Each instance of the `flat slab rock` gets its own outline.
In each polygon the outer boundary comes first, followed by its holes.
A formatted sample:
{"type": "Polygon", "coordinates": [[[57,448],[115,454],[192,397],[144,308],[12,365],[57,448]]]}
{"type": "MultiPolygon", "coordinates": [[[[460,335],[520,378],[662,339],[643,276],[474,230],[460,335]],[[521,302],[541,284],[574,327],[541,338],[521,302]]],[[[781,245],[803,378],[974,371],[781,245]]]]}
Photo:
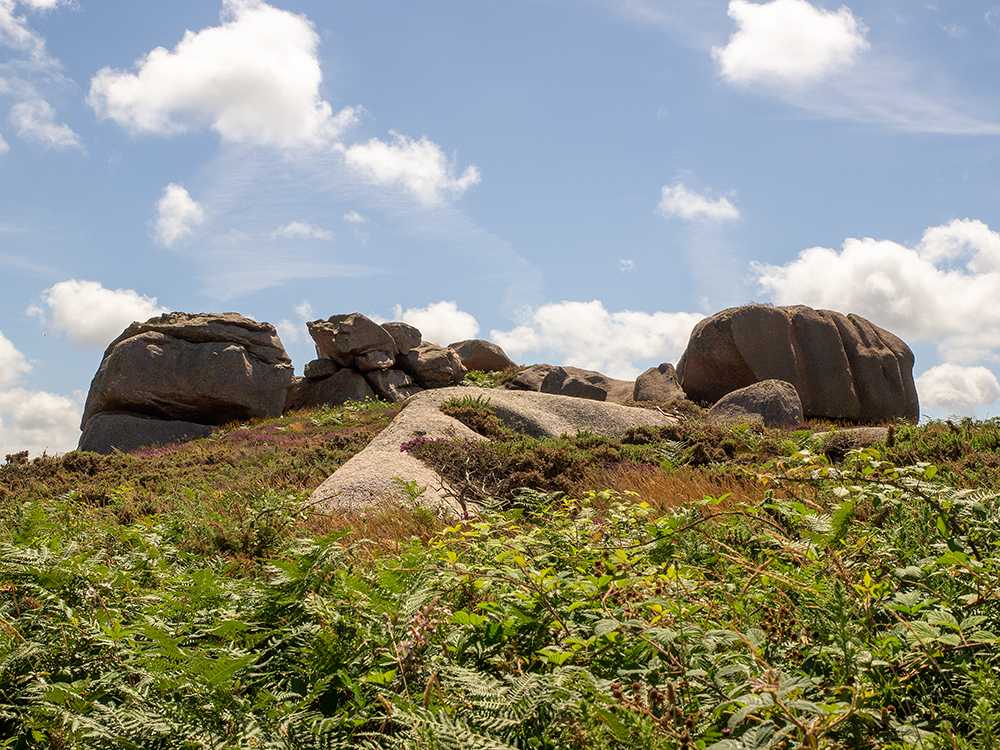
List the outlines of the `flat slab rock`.
{"type": "Polygon", "coordinates": [[[620,437],[631,427],[643,425],[660,425],[677,423],[675,419],[659,412],[615,404],[534,392],[462,387],[449,387],[422,392],[407,400],[402,411],[365,449],[350,459],[312,493],[311,499],[317,507],[333,510],[352,511],[406,504],[410,501],[394,481],[394,477],[428,487],[420,499],[420,504],[454,513],[460,511],[449,498],[447,488],[435,471],[410,454],[400,451],[400,445],[421,436],[431,439],[482,441],[488,440],[439,410],[440,404],[450,398],[469,397],[486,399],[502,421],[513,429],[533,437],[556,437],[585,430],[609,437],[620,437]]]}

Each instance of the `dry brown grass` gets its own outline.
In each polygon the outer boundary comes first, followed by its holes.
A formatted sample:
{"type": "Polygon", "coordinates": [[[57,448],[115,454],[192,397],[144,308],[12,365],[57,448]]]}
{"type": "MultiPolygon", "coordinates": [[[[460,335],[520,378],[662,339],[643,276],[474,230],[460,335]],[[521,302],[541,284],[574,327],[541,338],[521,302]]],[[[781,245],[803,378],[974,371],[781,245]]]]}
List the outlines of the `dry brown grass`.
{"type": "Polygon", "coordinates": [[[644,501],[658,510],[665,511],[699,501],[709,496],[717,498],[729,495],[716,507],[725,508],[745,503],[753,505],[764,501],[766,489],[775,489],[773,485],[766,488],[753,477],[734,473],[717,473],[686,467],[675,470],[658,469],[651,472],[623,471],[595,471],[588,475],[586,482],[591,488],[612,489],[621,493],[634,492],[644,501]]]}
{"type": "Polygon", "coordinates": [[[342,540],[345,547],[352,548],[363,557],[375,557],[385,552],[396,553],[415,539],[425,543],[446,526],[448,519],[433,511],[421,508],[401,507],[396,499],[376,498],[370,508],[353,512],[328,512],[316,508],[296,527],[296,531],[306,535],[317,537],[346,532],[342,540]]]}

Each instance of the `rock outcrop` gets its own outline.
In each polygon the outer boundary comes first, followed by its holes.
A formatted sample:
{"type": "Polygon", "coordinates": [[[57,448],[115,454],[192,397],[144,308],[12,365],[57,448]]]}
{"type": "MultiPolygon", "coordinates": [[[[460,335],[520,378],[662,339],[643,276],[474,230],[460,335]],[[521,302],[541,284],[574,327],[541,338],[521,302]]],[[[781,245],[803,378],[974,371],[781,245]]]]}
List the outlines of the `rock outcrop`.
{"type": "Polygon", "coordinates": [[[634,390],[634,382],[614,379],[595,371],[586,370],[569,366],[555,368],[546,374],[539,388],[541,392],[617,403],[621,403],[631,398],[634,390]]]}
{"type": "Polygon", "coordinates": [[[600,435],[620,438],[630,426],[674,424],[674,419],[657,411],[539,393],[459,387],[423,391],[407,401],[401,412],[365,449],[351,458],[312,493],[311,500],[315,505],[341,511],[383,507],[397,507],[410,501],[395,479],[414,483],[426,489],[419,499],[421,503],[453,513],[461,512],[452,499],[457,496],[434,470],[407,452],[400,452],[400,445],[416,438],[479,441],[488,440],[439,410],[442,402],[455,397],[480,398],[487,402],[501,420],[512,429],[533,437],[556,437],[585,430],[600,435]]]}
{"type": "MultiPolygon", "coordinates": [[[[107,443],[93,436],[109,433],[107,428],[89,429],[91,421],[100,414],[211,425],[281,415],[294,374],[292,365],[273,326],[257,322],[234,313],[214,314],[191,314],[174,312],[131,325],[109,345],[90,388],[82,420],[80,449],[109,451],[107,443]]],[[[120,420],[113,434],[122,435],[128,420],[120,420]]],[[[153,434],[153,425],[143,425],[147,434],[153,434]]]]}
{"type": "Polygon", "coordinates": [[[901,339],[858,316],[800,306],[780,307],[754,305],[726,310],[699,322],[694,328],[687,348],[676,367],[681,386],[691,401],[714,403],[731,392],[763,380],[776,379],[790,382],[799,394],[805,416],[869,422],[919,418],[919,407],[912,372],[914,360],[911,350],[901,339]]]}
{"type": "Polygon", "coordinates": [[[777,380],[765,380],[731,392],[718,401],[710,410],[708,414],[709,421],[716,424],[727,424],[737,422],[760,422],[764,427],[776,429],[788,429],[801,426],[803,422],[803,412],[800,399],[794,387],[788,382],[777,380]]]}
{"type": "Polygon", "coordinates": [[[310,377],[296,378],[289,391],[285,406],[285,412],[323,405],[338,405],[351,401],[363,401],[374,398],[375,394],[365,377],[350,369],[344,368],[326,377],[314,378],[310,377]]]}
{"type": "Polygon", "coordinates": [[[458,354],[453,349],[425,342],[421,343],[406,354],[400,356],[398,362],[400,369],[412,376],[416,382],[425,388],[437,388],[459,383],[468,374],[458,354]]]}

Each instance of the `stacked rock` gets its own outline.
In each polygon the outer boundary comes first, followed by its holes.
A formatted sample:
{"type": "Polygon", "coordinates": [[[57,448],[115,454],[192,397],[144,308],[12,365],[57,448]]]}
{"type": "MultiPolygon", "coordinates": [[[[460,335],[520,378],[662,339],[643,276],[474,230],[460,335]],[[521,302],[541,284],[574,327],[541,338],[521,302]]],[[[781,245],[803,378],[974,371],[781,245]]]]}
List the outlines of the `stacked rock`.
{"type": "Polygon", "coordinates": [[[423,341],[419,330],[403,322],[391,322],[380,325],[358,312],[309,322],[307,328],[316,345],[317,359],[306,365],[303,378],[293,384],[286,405],[286,411],[321,404],[337,404],[376,396],[398,403],[425,389],[458,384],[468,372],[456,350],[423,341]]]}

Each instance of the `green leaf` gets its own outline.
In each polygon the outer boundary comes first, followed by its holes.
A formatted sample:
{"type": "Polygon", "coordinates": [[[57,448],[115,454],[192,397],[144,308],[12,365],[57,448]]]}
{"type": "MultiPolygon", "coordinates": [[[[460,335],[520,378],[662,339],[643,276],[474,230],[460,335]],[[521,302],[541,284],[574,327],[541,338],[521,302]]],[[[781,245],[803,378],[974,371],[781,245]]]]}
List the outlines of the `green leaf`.
{"type": "Polygon", "coordinates": [[[486,622],[488,618],[482,615],[475,614],[464,610],[459,610],[454,613],[451,618],[451,622],[455,624],[477,626],[481,625],[486,622]]]}
{"type": "Polygon", "coordinates": [[[598,637],[604,636],[619,629],[619,624],[616,620],[608,619],[603,619],[594,626],[594,635],[598,637]]]}

